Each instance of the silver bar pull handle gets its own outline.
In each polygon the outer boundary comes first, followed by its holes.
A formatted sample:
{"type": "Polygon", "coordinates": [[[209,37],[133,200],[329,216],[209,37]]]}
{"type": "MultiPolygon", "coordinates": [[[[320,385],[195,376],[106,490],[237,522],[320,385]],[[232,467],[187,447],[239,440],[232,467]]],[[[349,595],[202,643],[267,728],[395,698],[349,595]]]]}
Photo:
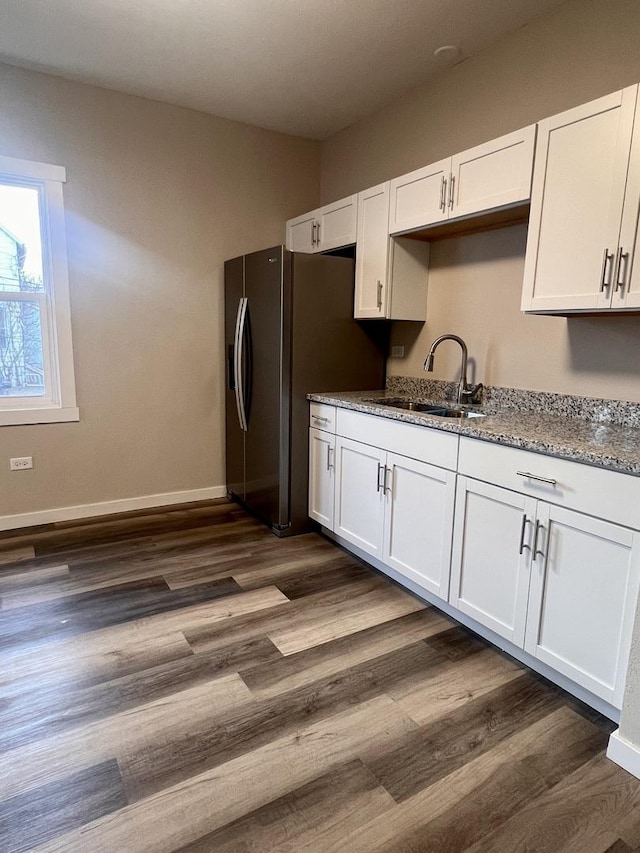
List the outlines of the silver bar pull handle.
{"type": "Polygon", "coordinates": [[[389,468],[385,467],[384,470],[383,489],[385,493],[392,493],[392,485],[387,486],[387,481],[388,475],[391,475],[391,484],[393,481],[393,470],[389,468]]]}
{"type": "Polygon", "coordinates": [[[600,290],[602,292],[611,285],[611,276],[612,262],[614,257],[614,253],[609,253],[608,248],[604,249],[601,273],[600,290]],[[607,266],[609,266],[609,275],[607,278],[607,266]]]}
{"type": "Polygon", "coordinates": [[[384,466],[383,466],[379,463],[378,462],[377,471],[377,490],[378,494],[380,492],[382,488],[380,474],[381,476],[381,471],[384,470],[384,466]]]}
{"type": "Polygon", "coordinates": [[[517,471],[516,474],[525,478],[545,483],[551,485],[556,486],[557,480],[549,478],[534,474],[530,472],[521,471],[517,471]]]}
{"type": "Polygon", "coordinates": [[[617,259],[616,271],[615,282],[616,280],[615,290],[624,289],[627,274],[629,254],[628,252],[623,252],[622,247],[619,247],[617,259]]]}
{"type": "Polygon", "coordinates": [[[538,548],[538,540],[540,531],[545,531],[544,525],[538,520],[536,521],[535,530],[533,548],[533,560],[535,561],[537,556],[545,557],[545,552],[538,548]]]}
{"type": "Polygon", "coordinates": [[[320,246],[321,239],[320,235],[321,223],[317,221],[316,226],[316,247],[320,246]]]}
{"type": "Polygon", "coordinates": [[[530,551],[531,549],[530,545],[525,544],[524,540],[525,532],[527,525],[531,523],[526,514],[523,514],[520,536],[519,550],[519,554],[522,555],[525,549],[530,551]]]}
{"type": "Polygon", "coordinates": [[[382,302],[383,284],[379,279],[377,282],[377,306],[378,310],[382,310],[382,302]]]}
{"type": "Polygon", "coordinates": [[[329,445],[327,445],[327,457],[326,470],[330,472],[333,467],[332,456],[331,456],[333,448],[329,445]]]}
{"type": "Polygon", "coordinates": [[[315,415],[313,415],[313,419],[318,422],[325,423],[329,423],[329,418],[315,415]]]}
{"type": "Polygon", "coordinates": [[[455,194],[455,176],[451,174],[450,178],[449,195],[449,206],[452,210],[454,206],[455,194]]]}
{"type": "Polygon", "coordinates": [[[441,179],[440,196],[439,208],[444,212],[445,210],[446,185],[446,179],[443,174],[441,179]]]}
{"type": "Polygon", "coordinates": [[[235,392],[237,410],[240,428],[244,431],[248,430],[244,396],[244,384],[242,370],[242,363],[245,333],[246,319],[248,299],[243,296],[239,301],[236,322],[234,354],[235,392]]]}

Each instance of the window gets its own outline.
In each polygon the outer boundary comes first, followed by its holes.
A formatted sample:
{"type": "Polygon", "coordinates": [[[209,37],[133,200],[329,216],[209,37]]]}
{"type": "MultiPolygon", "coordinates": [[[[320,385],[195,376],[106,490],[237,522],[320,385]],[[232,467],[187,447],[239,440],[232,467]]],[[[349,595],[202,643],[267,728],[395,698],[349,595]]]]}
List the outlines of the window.
{"type": "Polygon", "coordinates": [[[0,425],[40,423],[78,420],[73,367],[62,185],[66,178],[64,167],[0,157],[0,425]]]}

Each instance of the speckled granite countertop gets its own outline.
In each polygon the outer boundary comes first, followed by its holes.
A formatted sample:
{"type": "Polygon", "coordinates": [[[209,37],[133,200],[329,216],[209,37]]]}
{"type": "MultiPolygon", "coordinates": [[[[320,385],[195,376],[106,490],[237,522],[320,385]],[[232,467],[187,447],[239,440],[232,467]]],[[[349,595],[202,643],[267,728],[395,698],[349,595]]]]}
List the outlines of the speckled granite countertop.
{"type": "Polygon", "coordinates": [[[308,400],[437,429],[513,447],[555,456],[633,475],[640,476],[640,427],[619,424],[532,410],[517,410],[511,406],[496,412],[496,403],[471,407],[475,410],[486,413],[486,417],[463,420],[443,418],[419,412],[408,411],[378,404],[379,400],[419,398],[421,402],[442,404],[443,398],[420,396],[414,393],[401,393],[396,388],[380,391],[309,394],[308,400]]]}

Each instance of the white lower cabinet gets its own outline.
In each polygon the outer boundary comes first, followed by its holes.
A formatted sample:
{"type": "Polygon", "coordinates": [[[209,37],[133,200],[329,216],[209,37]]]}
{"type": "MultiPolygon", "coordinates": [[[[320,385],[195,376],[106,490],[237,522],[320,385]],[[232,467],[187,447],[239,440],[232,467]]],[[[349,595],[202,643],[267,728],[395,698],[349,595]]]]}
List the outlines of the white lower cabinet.
{"type": "Polygon", "coordinates": [[[531,583],[524,650],[616,707],[621,707],[640,576],[640,553],[638,533],[623,527],[540,501],[537,510],[538,541],[536,559],[532,564],[531,583]]]}
{"type": "Polygon", "coordinates": [[[326,429],[310,429],[310,515],[339,537],[375,559],[376,566],[393,569],[393,575],[448,602],[451,608],[511,644],[513,653],[522,648],[532,666],[539,660],[543,674],[557,673],[559,682],[604,710],[621,708],[640,581],[640,478],[553,457],[342,409],[313,403],[310,419],[326,429]]]}
{"type": "Polygon", "coordinates": [[[383,480],[385,469],[386,451],[345,438],[338,436],[336,442],[336,466],[335,521],[334,530],[337,534],[369,554],[382,558],[384,525],[385,497],[383,480]]]}
{"type": "Polygon", "coordinates": [[[334,507],[335,435],[312,427],[309,431],[309,516],[327,528],[333,529],[334,519],[334,507]]]}
{"type": "Polygon", "coordinates": [[[451,578],[450,604],[616,708],[621,706],[640,572],[640,552],[638,534],[626,528],[490,484],[458,476],[451,578]]]}
{"type": "Polygon", "coordinates": [[[336,494],[335,533],[390,566],[415,583],[446,600],[448,592],[449,570],[455,487],[455,476],[453,472],[339,436],[336,441],[336,494]]]}
{"type": "Polygon", "coordinates": [[[528,599],[531,519],[535,508],[535,500],[508,490],[464,477],[458,477],[451,577],[450,603],[461,611],[506,639],[521,647],[524,643],[528,599]]]}

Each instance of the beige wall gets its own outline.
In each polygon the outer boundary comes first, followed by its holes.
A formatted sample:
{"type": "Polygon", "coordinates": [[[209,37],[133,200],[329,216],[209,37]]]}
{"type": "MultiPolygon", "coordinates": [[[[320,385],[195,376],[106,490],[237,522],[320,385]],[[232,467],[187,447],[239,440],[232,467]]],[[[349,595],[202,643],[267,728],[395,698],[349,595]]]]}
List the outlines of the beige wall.
{"type": "Polygon", "coordinates": [[[0,428],[0,516],[51,508],[224,484],[223,444],[222,269],[223,259],[283,241],[285,219],[317,205],[319,192],[319,144],[178,108],[0,65],[0,154],[64,165],[67,169],[66,202],[72,315],[80,423],[0,428]],[[8,458],[32,454],[33,472],[8,473],[8,458]]]}
{"type": "Polygon", "coordinates": [[[570,0],[476,55],[439,74],[430,83],[411,91],[390,105],[326,140],[322,146],[322,202],[328,202],[424,165],[622,87],[640,81],[640,4],[635,0],[570,0]]]}
{"type": "MultiPolygon", "coordinates": [[[[519,311],[527,226],[521,225],[432,244],[429,269],[427,320],[425,324],[395,323],[392,334],[392,344],[405,344],[406,358],[389,360],[389,372],[398,375],[423,376],[423,362],[432,340],[442,333],[455,332],[466,341],[472,361],[470,377],[485,384],[590,396],[640,401],[640,316],[582,317],[565,318],[524,315],[519,311]]],[[[460,369],[460,349],[454,344],[443,344],[436,354],[432,378],[456,380],[460,369]]]]}
{"type": "MultiPolygon", "coordinates": [[[[635,0],[569,0],[481,53],[440,74],[433,81],[322,143],[322,198],[324,203],[367,187],[640,80],[640,4],[635,0]]],[[[514,228],[488,234],[440,242],[432,245],[428,292],[427,322],[423,325],[395,324],[392,343],[403,343],[409,348],[406,360],[390,360],[389,373],[422,376],[422,363],[432,340],[445,331],[463,335],[476,362],[477,380],[492,384],[640,401],[640,318],[554,318],[523,316],[519,310],[526,229],[514,228]]],[[[455,379],[459,358],[453,345],[442,348],[436,359],[434,378],[455,379]]]]}

